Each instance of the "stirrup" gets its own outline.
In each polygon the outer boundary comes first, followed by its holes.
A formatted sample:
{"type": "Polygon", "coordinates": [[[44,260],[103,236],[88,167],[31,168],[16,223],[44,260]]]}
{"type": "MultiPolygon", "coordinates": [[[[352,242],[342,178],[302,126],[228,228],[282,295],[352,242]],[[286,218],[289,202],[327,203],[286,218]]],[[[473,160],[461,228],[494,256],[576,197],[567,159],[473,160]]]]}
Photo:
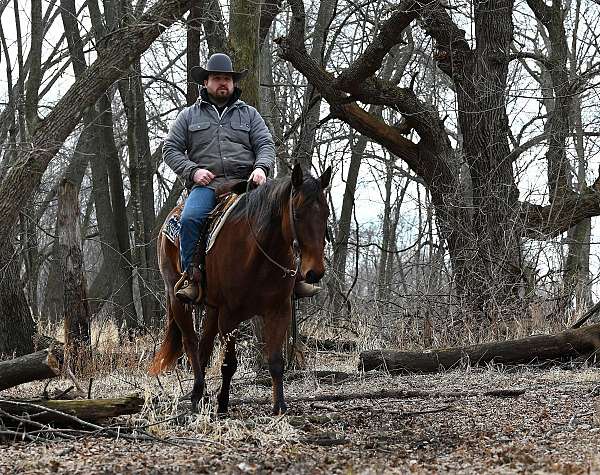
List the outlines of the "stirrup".
{"type": "Polygon", "coordinates": [[[313,284],[309,284],[304,281],[297,281],[294,286],[294,290],[293,294],[295,300],[312,297],[317,294],[322,290],[322,287],[313,284]]]}
{"type": "Polygon", "coordinates": [[[185,282],[187,279],[188,281],[188,275],[187,271],[184,271],[181,276],[179,280],[175,283],[174,288],[174,293],[177,293],[181,288],[185,282]]]}

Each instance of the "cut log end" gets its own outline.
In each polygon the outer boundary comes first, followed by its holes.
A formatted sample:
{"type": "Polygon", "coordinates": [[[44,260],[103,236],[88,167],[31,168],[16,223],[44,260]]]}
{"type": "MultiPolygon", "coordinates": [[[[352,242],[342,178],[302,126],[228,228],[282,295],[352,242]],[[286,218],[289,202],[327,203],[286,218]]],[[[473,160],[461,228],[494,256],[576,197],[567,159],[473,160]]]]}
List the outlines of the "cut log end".
{"type": "Polygon", "coordinates": [[[9,360],[0,362],[0,391],[25,383],[38,380],[53,378],[61,374],[62,364],[62,360],[61,355],[54,350],[50,348],[9,360]]]}

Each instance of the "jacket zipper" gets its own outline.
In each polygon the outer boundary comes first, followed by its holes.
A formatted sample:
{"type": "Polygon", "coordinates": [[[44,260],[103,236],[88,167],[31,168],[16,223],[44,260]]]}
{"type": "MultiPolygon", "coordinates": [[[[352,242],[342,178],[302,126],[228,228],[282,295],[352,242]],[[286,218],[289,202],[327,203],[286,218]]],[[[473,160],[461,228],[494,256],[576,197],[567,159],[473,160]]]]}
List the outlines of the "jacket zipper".
{"type": "Polygon", "coordinates": [[[215,105],[211,103],[211,105],[215,110],[216,111],[219,118],[219,138],[218,142],[219,146],[219,155],[221,159],[221,163],[223,171],[224,177],[227,181],[229,178],[227,175],[224,159],[221,148],[221,130],[222,126],[221,121],[225,114],[225,113],[229,111],[230,109],[229,107],[225,107],[222,114],[219,114],[219,112],[215,105]]]}

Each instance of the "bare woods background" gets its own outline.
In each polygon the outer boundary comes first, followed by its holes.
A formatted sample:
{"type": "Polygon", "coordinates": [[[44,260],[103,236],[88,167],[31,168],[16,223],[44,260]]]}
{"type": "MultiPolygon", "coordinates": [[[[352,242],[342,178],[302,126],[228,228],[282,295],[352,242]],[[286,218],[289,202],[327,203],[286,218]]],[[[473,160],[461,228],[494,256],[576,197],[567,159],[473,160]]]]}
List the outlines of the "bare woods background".
{"type": "MultiPolygon", "coordinates": [[[[327,290],[299,308],[302,331],[326,337],[359,339],[364,346],[427,347],[513,337],[561,329],[593,303],[598,263],[593,218],[600,213],[598,154],[599,7],[593,0],[492,0],[484,2],[309,0],[156,1],[108,0],[0,0],[0,355],[32,352],[36,334],[59,334],[67,315],[66,332],[82,332],[76,321],[90,321],[100,332],[110,321],[122,337],[159,331],[164,314],[163,287],[157,268],[155,242],[160,225],[184,189],[161,161],[161,142],[178,110],[197,99],[197,87],[187,80],[187,71],[216,51],[227,51],[253,74],[242,84],[245,100],[259,108],[277,141],[277,175],[286,174],[295,159],[317,174],[332,163],[336,176],[330,193],[332,243],[328,246],[327,290]]],[[[89,332],[78,336],[89,342],[89,332]]]]}

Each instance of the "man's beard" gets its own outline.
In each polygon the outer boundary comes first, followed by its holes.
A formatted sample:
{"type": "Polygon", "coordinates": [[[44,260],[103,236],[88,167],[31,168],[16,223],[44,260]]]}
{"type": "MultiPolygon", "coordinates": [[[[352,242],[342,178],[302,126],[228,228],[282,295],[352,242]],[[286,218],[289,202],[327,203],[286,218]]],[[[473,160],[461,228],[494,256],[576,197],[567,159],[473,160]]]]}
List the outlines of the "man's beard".
{"type": "Polygon", "coordinates": [[[229,100],[231,97],[233,93],[233,91],[230,93],[227,89],[223,89],[219,90],[219,88],[214,95],[209,92],[209,95],[213,101],[217,104],[221,106],[226,104],[229,100]],[[227,93],[225,94],[219,94],[220,91],[224,91],[227,93]]]}

